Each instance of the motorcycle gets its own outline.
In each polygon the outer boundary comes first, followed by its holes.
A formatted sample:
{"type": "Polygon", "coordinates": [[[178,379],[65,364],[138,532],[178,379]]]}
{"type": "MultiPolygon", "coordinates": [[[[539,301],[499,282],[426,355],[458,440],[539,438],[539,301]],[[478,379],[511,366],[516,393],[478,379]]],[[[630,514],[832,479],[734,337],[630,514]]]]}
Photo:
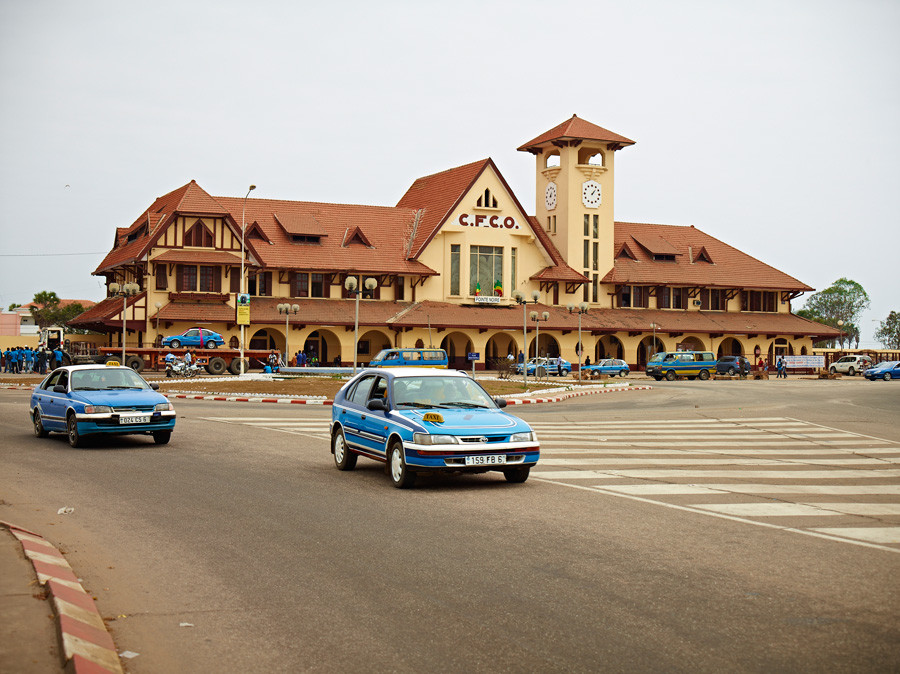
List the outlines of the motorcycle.
{"type": "Polygon", "coordinates": [[[177,359],[176,360],[168,362],[166,366],[166,377],[178,377],[191,378],[201,373],[201,368],[196,363],[186,364],[183,360],[177,359]]]}

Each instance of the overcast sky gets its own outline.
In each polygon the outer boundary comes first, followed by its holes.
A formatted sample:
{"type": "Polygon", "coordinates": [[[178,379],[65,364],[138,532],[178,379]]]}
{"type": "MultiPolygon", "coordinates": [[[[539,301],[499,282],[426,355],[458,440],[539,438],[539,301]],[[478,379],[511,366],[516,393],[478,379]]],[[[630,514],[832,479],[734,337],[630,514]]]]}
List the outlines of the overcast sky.
{"type": "Polygon", "coordinates": [[[896,206],[900,171],[900,3],[895,0],[736,2],[651,1],[447,2],[158,1],[139,3],[87,0],[0,2],[0,198],[3,214],[0,241],[0,306],[28,302],[40,290],[54,290],[61,298],[103,299],[102,282],[91,273],[111,246],[116,226],[130,225],[156,198],[194,179],[213,196],[243,196],[252,182],[257,197],[393,206],[415,178],[491,156],[529,213],[534,213],[534,159],[515,148],[575,114],[637,142],[616,154],[616,220],[695,226],[820,290],[844,275],[863,284],[873,304],[862,320],[863,346],[871,346],[876,323],[900,307],[900,231],[896,206]]]}

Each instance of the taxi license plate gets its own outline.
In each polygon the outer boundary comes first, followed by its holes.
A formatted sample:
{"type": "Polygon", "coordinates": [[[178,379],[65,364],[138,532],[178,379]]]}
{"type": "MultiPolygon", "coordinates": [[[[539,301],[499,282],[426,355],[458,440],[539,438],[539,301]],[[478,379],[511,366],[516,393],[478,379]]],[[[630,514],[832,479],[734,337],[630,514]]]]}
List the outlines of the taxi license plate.
{"type": "Polygon", "coordinates": [[[131,416],[120,416],[119,421],[120,425],[129,424],[133,424],[150,423],[150,415],[133,415],[131,416]]]}
{"type": "Polygon", "coordinates": [[[477,455],[475,456],[469,456],[465,457],[465,465],[469,466],[472,465],[505,465],[507,462],[507,455],[477,455]]]}

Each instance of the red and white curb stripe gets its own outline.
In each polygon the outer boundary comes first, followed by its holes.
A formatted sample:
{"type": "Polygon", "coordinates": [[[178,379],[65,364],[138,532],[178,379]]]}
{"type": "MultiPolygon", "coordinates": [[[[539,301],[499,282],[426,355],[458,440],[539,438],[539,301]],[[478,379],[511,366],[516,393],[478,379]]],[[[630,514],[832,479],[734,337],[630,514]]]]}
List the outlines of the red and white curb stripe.
{"type": "Polygon", "coordinates": [[[24,552],[34,567],[39,582],[47,588],[57,618],[65,672],[85,674],[123,673],[116,647],[95,605],[94,599],[83,588],[65,558],[54,546],[39,535],[6,522],[0,521],[0,526],[6,526],[22,545],[24,552]]]}
{"type": "MultiPolygon", "coordinates": [[[[174,394],[163,394],[170,399],[188,399],[214,401],[267,403],[318,405],[333,406],[333,400],[319,399],[254,397],[219,396],[211,395],[174,394]]],[[[639,390],[649,390],[653,388],[648,385],[621,387],[584,391],[574,391],[562,393],[551,397],[525,398],[507,398],[507,405],[515,405],[558,402],[571,398],[588,395],[639,390]]]]}

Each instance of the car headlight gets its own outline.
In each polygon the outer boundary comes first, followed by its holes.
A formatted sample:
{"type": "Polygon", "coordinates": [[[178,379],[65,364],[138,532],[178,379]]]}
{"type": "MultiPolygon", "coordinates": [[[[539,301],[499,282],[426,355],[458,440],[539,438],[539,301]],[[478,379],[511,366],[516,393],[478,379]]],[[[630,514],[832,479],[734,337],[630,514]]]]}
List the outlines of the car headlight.
{"type": "Polygon", "coordinates": [[[84,409],[84,413],[89,414],[95,414],[110,413],[112,412],[112,408],[108,406],[96,405],[86,405],[84,409]]]}
{"type": "Polygon", "coordinates": [[[536,440],[534,432],[521,432],[519,433],[515,433],[510,436],[510,442],[531,442],[536,440]]]}
{"type": "Polygon", "coordinates": [[[173,404],[169,402],[159,403],[159,404],[155,405],[154,410],[158,412],[165,411],[173,411],[174,409],[173,404]]]}
{"type": "Polygon", "coordinates": [[[413,442],[420,445],[433,445],[458,444],[458,441],[457,437],[450,435],[436,435],[425,433],[413,433],[413,442]]]}

